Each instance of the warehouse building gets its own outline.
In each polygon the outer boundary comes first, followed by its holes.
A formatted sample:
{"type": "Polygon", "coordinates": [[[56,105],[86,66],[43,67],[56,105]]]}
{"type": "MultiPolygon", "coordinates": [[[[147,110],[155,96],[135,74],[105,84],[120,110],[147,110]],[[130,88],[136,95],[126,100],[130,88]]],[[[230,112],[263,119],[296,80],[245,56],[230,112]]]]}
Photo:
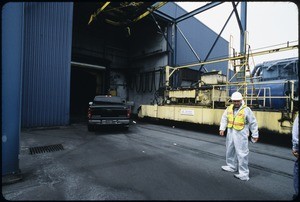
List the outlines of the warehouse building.
{"type": "MultiPolygon", "coordinates": [[[[228,55],[228,42],[173,2],[113,2],[109,4],[105,2],[86,3],[82,2],[8,2],[2,8],[2,95],[2,175],[16,171],[18,161],[10,159],[17,159],[19,144],[18,135],[21,128],[57,126],[66,125],[86,117],[88,102],[92,100],[95,95],[106,94],[117,95],[132,103],[132,113],[136,114],[140,105],[155,103],[160,90],[164,88],[165,76],[164,67],[182,65],[228,55]],[[8,156],[3,154],[8,151],[12,154],[8,156]]],[[[199,66],[176,73],[171,81],[173,86],[178,87],[189,86],[196,82],[203,68],[199,66]]],[[[205,65],[207,71],[218,70],[226,74],[227,62],[205,65]]],[[[216,6],[221,3],[209,3],[207,7],[216,6]]],[[[198,13],[203,11],[208,8],[199,8],[198,13]]]]}

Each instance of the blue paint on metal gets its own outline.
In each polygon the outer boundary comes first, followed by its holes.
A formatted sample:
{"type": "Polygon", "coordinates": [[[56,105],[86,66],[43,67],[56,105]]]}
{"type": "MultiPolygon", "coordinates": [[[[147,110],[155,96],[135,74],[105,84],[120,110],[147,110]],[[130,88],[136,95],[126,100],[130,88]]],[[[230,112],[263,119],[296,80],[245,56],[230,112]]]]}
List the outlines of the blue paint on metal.
{"type": "Polygon", "coordinates": [[[247,28],[246,26],[247,24],[247,3],[248,2],[244,1],[242,2],[241,3],[241,19],[242,29],[244,30],[241,30],[240,37],[240,53],[242,54],[246,52],[246,48],[244,35],[247,28]]]}
{"type": "Polygon", "coordinates": [[[70,79],[72,36],[73,6],[73,2],[48,2],[42,3],[38,2],[28,3],[25,3],[25,28],[24,35],[26,40],[24,42],[24,64],[23,85],[22,108],[22,127],[52,126],[57,125],[65,125],[69,124],[70,92],[70,79]]]}
{"type": "MultiPolygon", "coordinates": [[[[295,58],[290,58],[270,61],[266,61],[261,64],[256,65],[252,72],[252,77],[253,75],[255,83],[262,82],[264,83],[255,85],[256,90],[257,88],[256,95],[258,90],[259,89],[267,88],[266,93],[268,97],[269,95],[274,96],[286,96],[290,94],[292,89],[291,83],[286,83],[286,81],[292,80],[295,82],[294,89],[294,96],[299,96],[299,92],[298,63],[298,57],[293,57],[295,58]],[[274,81],[279,82],[274,84],[274,81]],[[271,82],[267,83],[264,82],[271,82]]],[[[288,106],[289,102],[286,98],[273,98],[269,104],[268,100],[267,101],[266,105],[274,109],[284,109],[288,106]]],[[[263,91],[260,91],[259,95],[263,97],[263,91]]]]}
{"type": "Polygon", "coordinates": [[[18,158],[19,152],[20,118],[21,106],[21,96],[22,62],[22,57],[23,49],[22,51],[23,37],[23,3],[10,3],[5,4],[2,8],[2,79],[2,149],[2,176],[19,172],[19,162],[18,158]]]}
{"type": "MultiPolygon", "coordinates": [[[[280,96],[286,96],[286,92],[290,89],[289,84],[283,82],[287,80],[284,79],[282,80],[276,80],[276,82],[281,82],[283,83],[271,83],[273,81],[270,81],[270,83],[264,83],[251,85],[248,86],[248,95],[251,95],[252,91],[251,88],[254,87],[254,93],[253,91],[254,97],[253,104],[257,104],[261,106],[258,108],[266,108],[270,109],[283,110],[287,109],[287,107],[288,103],[286,98],[265,98],[265,104],[263,98],[265,95],[266,97],[273,96],[273,97],[280,96]],[[259,96],[260,98],[259,100],[255,100],[255,96],[259,96]]],[[[237,87],[231,87],[229,91],[230,96],[233,92],[237,91],[237,87]]],[[[249,99],[247,104],[251,103],[249,99]]]]}

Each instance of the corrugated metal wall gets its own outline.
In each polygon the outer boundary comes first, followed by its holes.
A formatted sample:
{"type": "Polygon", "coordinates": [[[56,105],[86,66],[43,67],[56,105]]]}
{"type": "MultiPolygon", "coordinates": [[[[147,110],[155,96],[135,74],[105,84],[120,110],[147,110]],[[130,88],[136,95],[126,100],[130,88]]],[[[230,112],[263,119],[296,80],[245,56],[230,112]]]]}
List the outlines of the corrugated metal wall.
{"type": "Polygon", "coordinates": [[[73,2],[47,2],[43,3],[39,2],[29,3],[25,3],[24,55],[22,103],[22,127],[49,126],[69,124],[70,86],[70,70],[71,56],[72,34],[73,2]]]}

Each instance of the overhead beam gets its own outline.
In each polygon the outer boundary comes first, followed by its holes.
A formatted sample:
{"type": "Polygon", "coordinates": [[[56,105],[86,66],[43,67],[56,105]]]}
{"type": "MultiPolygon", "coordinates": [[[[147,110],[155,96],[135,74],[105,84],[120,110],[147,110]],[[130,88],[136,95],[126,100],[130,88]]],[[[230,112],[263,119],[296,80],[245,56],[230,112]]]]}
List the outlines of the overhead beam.
{"type": "Polygon", "coordinates": [[[90,16],[90,19],[88,23],[89,26],[91,22],[95,19],[98,14],[99,16],[99,13],[105,9],[110,3],[111,2],[107,2],[93,14],[90,16]]]}
{"type": "Polygon", "coordinates": [[[154,6],[153,6],[150,8],[145,12],[133,20],[133,22],[135,22],[147,16],[147,15],[161,7],[167,3],[169,2],[160,2],[158,3],[154,6]]]}
{"type": "Polygon", "coordinates": [[[168,20],[169,21],[174,22],[175,20],[176,19],[158,10],[155,10],[153,13],[163,18],[168,20]]]}
{"type": "Polygon", "coordinates": [[[101,70],[105,70],[106,68],[107,67],[96,65],[90,64],[77,62],[73,61],[71,61],[71,65],[72,65],[80,67],[89,68],[101,70]]]}
{"type": "MultiPolygon", "coordinates": [[[[136,22],[140,20],[148,15],[161,7],[167,3],[169,2],[158,2],[156,5],[152,6],[145,11],[145,12],[134,19],[133,18],[132,22],[136,22]]],[[[97,10],[97,12],[96,12],[90,16],[90,19],[88,23],[90,25],[92,21],[96,18],[98,14],[106,8],[110,3],[111,2],[106,2],[102,7],[97,10]]],[[[117,26],[126,25],[126,23],[113,21],[108,19],[105,19],[107,23],[117,26]]],[[[133,1],[132,3],[134,3],[133,1]]]]}
{"type": "Polygon", "coordinates": [[[199,8],[185,14],[175,19],[175,23],[178,23],[189,18],[194,16],[195,15],[212,8],[221,4],[225,2],[212,2],[210,3],[209,3],[199,8]]]}

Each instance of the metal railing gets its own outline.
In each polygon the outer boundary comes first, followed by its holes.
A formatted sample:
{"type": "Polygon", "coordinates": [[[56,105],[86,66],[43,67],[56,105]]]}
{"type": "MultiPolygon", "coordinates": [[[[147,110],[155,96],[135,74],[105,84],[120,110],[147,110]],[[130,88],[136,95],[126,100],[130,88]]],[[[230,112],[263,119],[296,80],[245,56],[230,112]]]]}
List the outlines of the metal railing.
{"type": "Polygon", "coordinates": [[[226,105],[230,100],[230,94],[229,96],[230,91],[237,91],[243,88],[245,89],[243,94],[245,103],[249,102],[252,106],[254,101],[258,101],[259,99],[263,103],[261,107],[266,107],[266,102],[269,98],[269,103],[271,107],[271,105],[273,100],[276,99],[286,99],[290,111],[294,111],[294,97],[295,81],[293,80],[287,80],[285,81],[270,81],[266,82],[240,83],[234,83],[218,85],[213,85],[212,92],[212,107],[214,110],[216,100],[224,100],[224,97],[221,98],[220,96],[216,95],[215,90],[217,89],[226,91],[225,103],[224,107],[226,107],[226,105]],[[290,91],[291,91],[289,95],[278,95],[274,96],[272,90],[270,86],[262,86],[265,85],[271,85],[274,84],[287,84],[285,85],[291,84],[290,87],[290,91]],[[250,93],[248,93],[248,88],[250,85],[250,93]]]}

